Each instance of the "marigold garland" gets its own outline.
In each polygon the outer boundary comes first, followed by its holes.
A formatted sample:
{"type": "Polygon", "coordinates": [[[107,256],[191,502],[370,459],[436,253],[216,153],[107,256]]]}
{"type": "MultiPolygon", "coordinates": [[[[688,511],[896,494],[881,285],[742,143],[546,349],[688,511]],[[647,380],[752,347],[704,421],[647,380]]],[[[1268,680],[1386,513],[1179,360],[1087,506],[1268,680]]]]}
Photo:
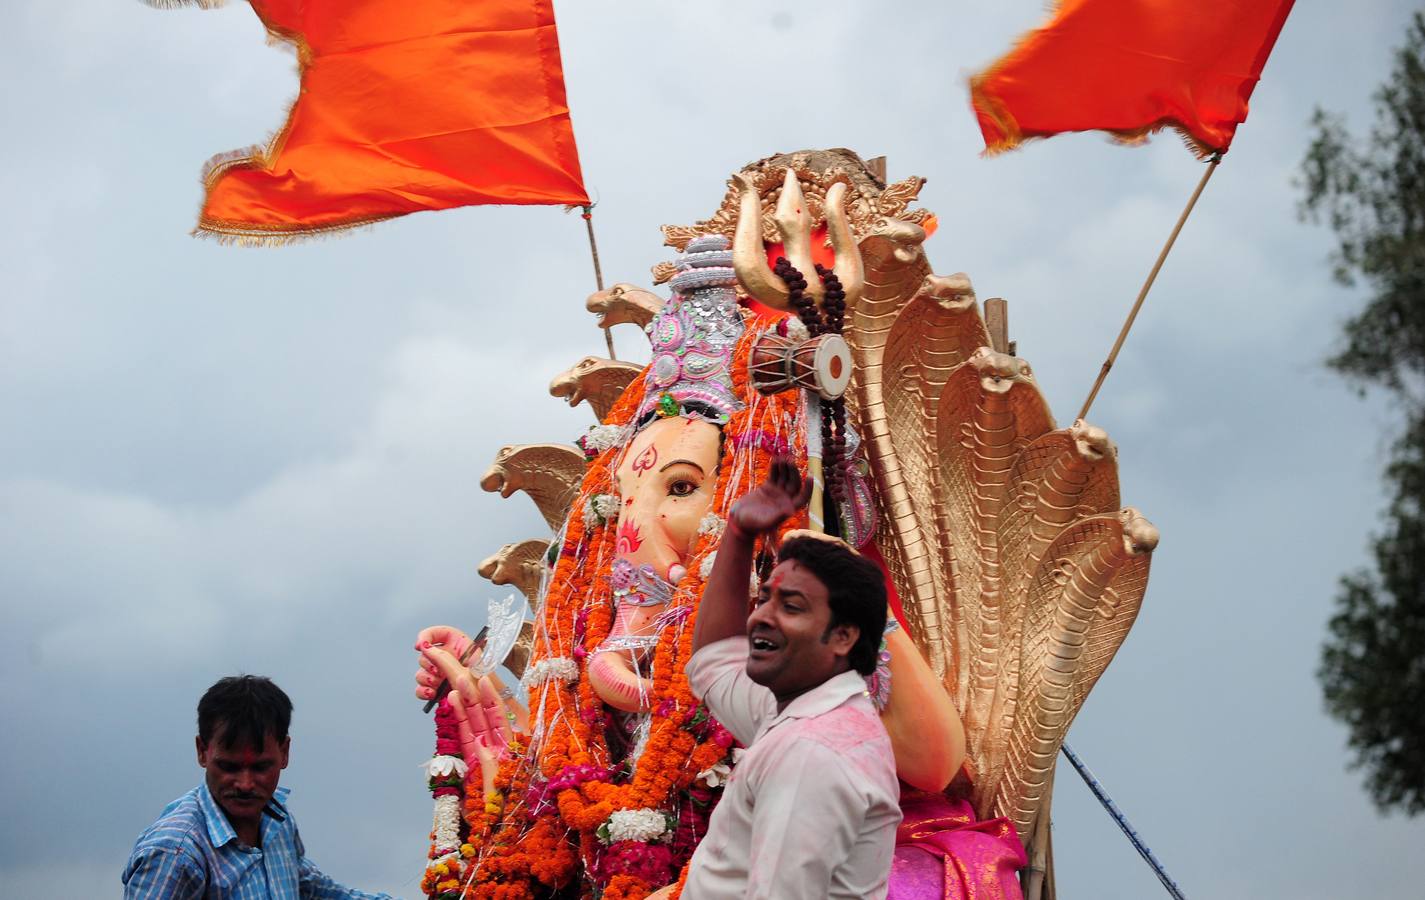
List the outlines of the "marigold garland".
{"type": "MultiPolygon", "coordinates": [[[[614,556],[615,530],[606,518],[581,514],[598,495],[617,494],[613,475],[623,457],[623,445],[595,451],[585,442],[590,462],[566,523],[541,609],[531,661],[570,657],[582,670],[574,684],[552,677],[530,687],[531,734],[529,747],[512,746],[496,777],[499,803],[472,791],[463,804],[468,835],[454,866],[466,861],[461,875],[447,862],[430,868],[422,890],[450,892],[449,883],[458,876],[458,892],[431,896],[525,900],[568,885],[580,873],[603,900],[639,900],[675,878],[681,889],[690,857],[721,790],[699,783],[697,775],[727,760],[735,741],[693,698],[683,669],[690,657],[696,607],[706,586],[701,564],[716,548],[720,537],[715,528],[699,534],[685,576],[676,587],[669,609],[690,608],[686,616],[663,630],[650,662],[649,733],[642,754],[631,768],[612,758],[605,732],[608,714],[584,671],[586,660],[609,636],[615,619],[608,578],[614,556]],[[669,832],[649,840],[609,841],[607,824],[612,813],[624,810],[663,811],[673,825],[669,832]]],[[[749,386],[748,359],[760,322],[745,313],[749,328],[734,352],[731,374],[735,393],[747,404],[724,425],[725,446],[710,511],[725,520],[735,500],[766,478],[776,453],[804,453],[805,441],[800,391],[762,397],[749,386]]],[[[645,393],[641,374],[627,389],[603,421],[605,426],[627,427],[645,393]]],[[[804,527],[804,515],[784,528],[804,527]]]]}

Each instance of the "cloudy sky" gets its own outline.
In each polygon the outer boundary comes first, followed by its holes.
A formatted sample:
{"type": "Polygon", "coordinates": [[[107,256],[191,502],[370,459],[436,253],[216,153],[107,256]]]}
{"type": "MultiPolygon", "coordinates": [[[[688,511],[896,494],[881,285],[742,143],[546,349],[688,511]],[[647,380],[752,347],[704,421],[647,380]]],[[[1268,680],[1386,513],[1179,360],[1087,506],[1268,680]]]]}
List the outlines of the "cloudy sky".
{"type": "MultiPolygon", "coordinates": [[[[0,732],[0,896],[113,896],[131,842],[167,802],[195,784],[193,704],[209,682],[238,670],[272,675],[295,699],[293,764],[285,775],[311,856],[346,883],[416,895],[430,807],[417,769],[434,737],[410,689],[415,631],[441,621],[478,629],[493,589],[474,572],[478,561],[505,541],[543,534],[531,504],[481,492],[477,480],[502,443],[572,439],[592,418],[547,396],[548,378],[603,343],[581,303],[593,284],[581,221],[554,208],[480,208],[411,216],[347,238],[272,250],[231,249],[188,237],[199,200],[198,169],[210,154],[264,140],[297,90],[292,56],[269,46],[248,7],[160,12],[128,0],[13,0],[0,43],[7,138],[0,153],[0,732]]],[[[1287,23],[1234,147],[1203,196],[1092,415],[1120,444],[1123,495],[1163,532],[1140,621],[1069,736],[1191,898],[1414,896],[1425,873],[1425,822],[1377,816],[1348,765],[1344,730],[1324,716],[1314,670],[1338,575],[1361,565],[1383,501],[1378,478],[1392,418],[1382,402],[1358,399],[1320,364],[1363,295],[1330,282],[1327,232],[1297,222],[1293,182],[1316,104],[1345,112],[1359,131],[1413,5],[1395,0],[1300,4],[1287,23]]],[[[1012,331],[1062,423],[1074,415],[1140,282],[1202,169],[1171,135],[1129,150],[1090,135],[1061,138],[985,161],[963,83],[1044,14],[1040,0],[981,3],[677,3],[557,3],[573,120],[610,280],[642,281],[665,254],[657,228],[711,213],[730,171],[772,152],[836,145],[888,158],[891,177],[928,176],[922,201],[943,223],[926,248],[938,272],[967,271],[981,295],[1009,298],[1012,331]]],[[[1143,898],[1162,890],[1105,814],[1067,769],[1057,783],[1055,851],[1063,897],[1143,898]]],[[[617,333],[621,353],[638,356],[641,337],[617,333]]]]}

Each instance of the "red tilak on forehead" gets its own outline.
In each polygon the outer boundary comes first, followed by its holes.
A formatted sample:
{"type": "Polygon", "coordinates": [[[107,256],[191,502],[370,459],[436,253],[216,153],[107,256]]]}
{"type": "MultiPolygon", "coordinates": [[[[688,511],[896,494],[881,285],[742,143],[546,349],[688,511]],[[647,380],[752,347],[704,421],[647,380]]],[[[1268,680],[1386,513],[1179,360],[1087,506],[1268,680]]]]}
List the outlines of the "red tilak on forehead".
{"type": "Polygon", "coordinates": [[[657,448],[651,444],[634,460],[632,467],[633,471],[639,473],[645,472],[651,469],[656,464],[658,457],[658,453],[657,448]]]}
{"type": "Polygon", "coordinates": [[[250,766],[261,760],[262,751],[255,750],[250,747],[245,746],[240,748],[228,747],[219,748],[217,755],[224,759],[245,767],[250,766]]]}

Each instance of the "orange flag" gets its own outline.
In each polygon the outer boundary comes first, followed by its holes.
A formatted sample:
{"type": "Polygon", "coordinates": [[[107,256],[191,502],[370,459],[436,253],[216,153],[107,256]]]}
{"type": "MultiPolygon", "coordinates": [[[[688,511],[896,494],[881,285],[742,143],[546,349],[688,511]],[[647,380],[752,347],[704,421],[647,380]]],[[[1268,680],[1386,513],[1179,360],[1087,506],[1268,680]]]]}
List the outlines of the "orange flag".
{"type": "Polygon", "coordinates": [[[566,98],[551,0],[249,0],[271,35],[294,44],[300,64],[300,92],[282,129],[268,146],[213,159],[204,174],[206,193],[197,231],[254,243],[276,242],[362,225],[411,212],[480,204],[587,204],[566,98]]]}
{"type": "Polygon", "coordinates": [[[1049,22],[1025,36],[1013,50],[971,81],[971,98],[989,153],[1010,149],[1027,139],[1073,131],[1102,130],[1133,143],[1164,127],[1177,128],[1200,157],[1227,151],[1238,125],[1246,119],[1249,99],[1294,0],[1062,0],[1049,22]]]}

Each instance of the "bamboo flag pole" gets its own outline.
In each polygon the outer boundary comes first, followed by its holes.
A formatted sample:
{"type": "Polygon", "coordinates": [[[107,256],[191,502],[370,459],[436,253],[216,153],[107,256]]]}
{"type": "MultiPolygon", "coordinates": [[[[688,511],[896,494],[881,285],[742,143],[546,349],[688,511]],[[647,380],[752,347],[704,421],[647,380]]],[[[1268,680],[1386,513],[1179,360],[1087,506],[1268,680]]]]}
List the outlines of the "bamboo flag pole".
{"type": "MultiPolygon", "coordinates": [[[[596,281],[597,290],[604,291],[604,284],[599,255],[592,223],[592,214],[593,204],[582,205],[582,217],[585,221],[596,281]]],[[[603,329],[609,358],[617,361],[610,327],[606,325],[603,329]]]]}
{"type": "Polygon", "coordinates": [[[1051,824],[1050,809],[1053,793],[1054,770],[1051,766],[1044,790],[1045,801],[1031,832],[1031,836],[1027,850],[1029,862],[1023,876],[1023,890],[1024,900],[1047,900],[1052,893],[1052,863],[1050,859],[1051,824]]]}
{"type": "Polygon", "coordinates": [[[1168,254],[1172,248],[1185,222],[1192,211],[1208,181],[1220,162],[1222,153],[1217,153],[1212,156],[1207,168],[1182,212],[1145,281],[1129,314],[1119,333],[1108,357],[1103,364],[1095,382],[1077,417],[1081,420],[1085,418],[1116,358],[1168,254]]]}

